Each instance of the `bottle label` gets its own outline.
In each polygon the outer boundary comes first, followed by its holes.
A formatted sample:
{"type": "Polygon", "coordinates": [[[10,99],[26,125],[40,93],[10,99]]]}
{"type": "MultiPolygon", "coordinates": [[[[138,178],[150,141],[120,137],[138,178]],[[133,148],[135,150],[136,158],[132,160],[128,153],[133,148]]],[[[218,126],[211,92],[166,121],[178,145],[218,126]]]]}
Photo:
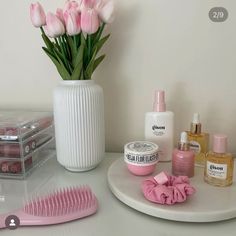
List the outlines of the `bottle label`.
{"type": "Polygon", "coordinates": [[[190,141],[189,143],[190,149],[191,150],[196,154],[199,154],[201,151],[201,146],[198,142],[194,141],[190,141]]]}
{"type": "Polygon", "coordinates": [[[164,135],[166,131],[166,127],[163,125],[164,126],[153,125],[152,128],[153,134],[157,136],[163,136],[164,135]]]}
{"type": "Polygon", "coordinates": [[[208,176],[224,180],[227,178],[227,164],[218,164],[208,161],[207,162],[207,172],[208,176]]]}
{"type": "Polygon", "coordinates": [[[158,157],[158,153],[157,153],[150,155],[138,155],[137,153],[137,155],[129,153],[125,153],[125,161],[126,163],[135,165],[140,166],[147,166],[152,165],[157,163],[159,158],[158,157]]]}

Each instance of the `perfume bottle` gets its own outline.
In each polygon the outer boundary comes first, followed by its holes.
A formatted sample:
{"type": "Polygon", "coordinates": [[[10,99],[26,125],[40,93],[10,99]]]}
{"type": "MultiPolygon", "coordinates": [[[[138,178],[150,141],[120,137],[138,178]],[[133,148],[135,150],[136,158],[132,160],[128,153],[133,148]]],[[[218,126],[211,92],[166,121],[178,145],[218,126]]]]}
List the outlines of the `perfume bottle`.
{"type": "Polygon", "coordinates": [[[172,173],[177,176],[184,176],[193,177],[194,175],[194,153],[190,148],[188,140],[187,133],[186,132],[182,132],[181,135],[179,145],[178,143],[178,148],[174,149],[172,156],[172,173]]]}
{"type": "Polygon", "coordinates": [[[155,97],[154,101],[153,112],[150,112],[146,113],[145,118],[145,138],[146,140],[157,144],[159,148],[158,154],[160,159],[158,160],[163,161],[170,161],[171,159],[173,147],[173,140],[174,118],[174,113],[170,111],[166,111],[165,96],[165,92],[160,90],[156,90],[158,91],[155,91],[155,97]]]}
{"type": "Polygon", "coordinates": [[[232,154],[228,153],[227,152],[227,136],[225,135],[220,134],[218,135],[214,135],[213,138],[213,151],[210,151],[206,156],[205,166],[204,173],[204,180],[208,183],[215,186],[219,186],[222,187],[231,185],[233,181],[233,176],[234,160],[232,154]]]}
{"type": "Polygon", "coordinates": [[[195,163],[197,166],[201,166],[204,167],[206,153],[208,152],[209,139],[209,135],[210,134],[201,132],[200,114],[196,113],[193,116],[193,120],[191,124],[191,128],[190,131],[187,131],[188,135],[189,144],[190,146],[190,150],[194,151],[195,155],[195,163]]]}

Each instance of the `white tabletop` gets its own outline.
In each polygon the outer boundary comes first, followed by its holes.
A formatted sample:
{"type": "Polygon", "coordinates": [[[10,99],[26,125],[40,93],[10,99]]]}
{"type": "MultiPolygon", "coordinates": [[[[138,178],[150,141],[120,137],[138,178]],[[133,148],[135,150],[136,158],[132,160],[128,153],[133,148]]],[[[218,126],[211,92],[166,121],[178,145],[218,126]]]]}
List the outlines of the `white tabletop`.
{"type": "Polygon", "coordinates": [[[26,198],[33,194],[42,195],[53,189],[60,187],[84,184],[88,184],[96,195],[99,201],[99,210],[95,215],[72,222],[54,226],[32,227],[25,227],[19,228],[14,231],[6,229],[0,231],[0,236],[10,236],[14,235],[21,236],[29,235],[38,236],[42,236],[54,235],[59,236],[63,235],[70,236],[76,235],[87,236],[124,236],[129,235],[142,236],[146,235],[153,236],[171,235],[192,236],[197,235],[220,236],[224,235],[231,236],[235,235],[236,227],[236,219],[229,220],[215,223],[183,223],[165,220],[143,214],[127,206],[118,200],[110,191],[107,182],[107,171],[110,165],[116,160],[122,156],[122,154],[107,153],[103,162],[95,169],[91,171],[82,173],[72,173],[67,171],[58,164],[55,159],[51,159],[44,165],[38,169],[25,181],[5,180],[0,179],[0,213],[6,213],[22,206],[22,199],[26,198]]]}

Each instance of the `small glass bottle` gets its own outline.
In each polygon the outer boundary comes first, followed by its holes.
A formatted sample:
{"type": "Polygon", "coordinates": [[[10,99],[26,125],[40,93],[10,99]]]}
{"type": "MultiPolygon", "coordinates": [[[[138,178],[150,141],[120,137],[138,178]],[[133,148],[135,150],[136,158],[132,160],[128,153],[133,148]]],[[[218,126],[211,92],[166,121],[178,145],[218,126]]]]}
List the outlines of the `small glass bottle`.
{"type": "Polygon", "coordinates": [[[194,113],[190,131],[186,132],[188,133],[188,138],[190,146],[190,150],[192,150],[195,154],[195,164],[198,166],[200,166],[204,167],[205,161],[205,157],[207,152],[208,152],[209,139],[209,135],[210,134],[201,132],[201,128],[200,117],[198,113],[194,113]]]}
{"type": "Polygon", "coordinates": [[[178,148],[174,149],[172,156],[172,173],[176,176],[184,176],[193,177],[194,175],[194,152],[189,149],[189,144],[186,132],[182,132],[181,135],[180,141],[178,145],[178,148]]]}
{"type": "Polygon", "coordinates": [[[210,151],[206,156],[204,175],[204,180],[209,184],[222,187],[231,185],[233,182],[233,176],[234,160],[232,154],[228,153],[227,152],[227,136],[218,134],[219,135],[214,135],[213,140],[213,151],[210,151]]]}

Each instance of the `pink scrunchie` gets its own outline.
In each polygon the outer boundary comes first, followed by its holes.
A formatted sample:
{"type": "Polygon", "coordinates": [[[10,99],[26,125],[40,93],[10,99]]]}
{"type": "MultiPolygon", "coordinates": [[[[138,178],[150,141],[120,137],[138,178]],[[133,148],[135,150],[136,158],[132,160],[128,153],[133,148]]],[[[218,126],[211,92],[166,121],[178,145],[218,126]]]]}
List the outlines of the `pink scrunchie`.
{"type": "Polygon", "coordinates": [[[161,173],[154,177],[152,177],[146,180],[142,183],[142,190],[145,197],[147,199],[152,202],[163,204],[171,205],[177,203],[183,202],[188,198],[186,197],[193,194],[196,192],[195,188],[190,185],[189,177],[185,176],[177,176],[179,177],[172,176],[164,172],[161,172],[161,173]]]}

